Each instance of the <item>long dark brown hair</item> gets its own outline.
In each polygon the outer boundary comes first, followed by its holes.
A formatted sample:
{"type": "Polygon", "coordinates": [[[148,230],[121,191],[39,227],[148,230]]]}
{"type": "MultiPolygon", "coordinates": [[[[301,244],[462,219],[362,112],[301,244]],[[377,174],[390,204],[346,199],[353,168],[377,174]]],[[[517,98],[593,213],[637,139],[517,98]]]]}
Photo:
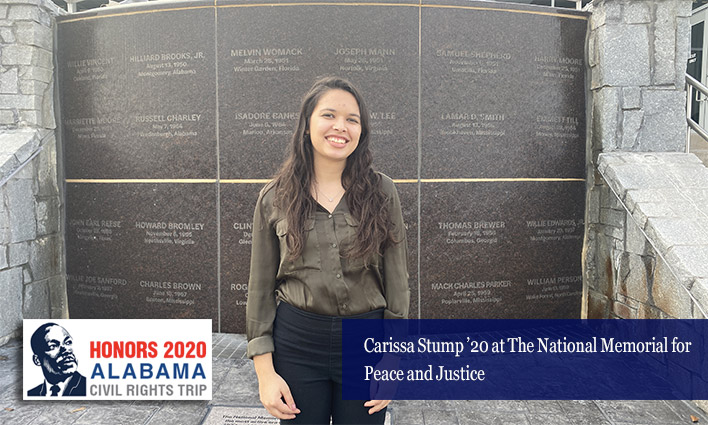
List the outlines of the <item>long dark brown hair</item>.
{"type": "Polygon", "coordinates": [[[381,187],[381,176],[372,169],[372,155],[369,142],[369,112],[358,90],[347,80],[335,77],[326,77],[318,80],[303,97],[298,122],[291,139],[288,156],[274,178],[275,206],[285,212],[288,228],[286,240],[291,256],[291,260],[301,256],[305,242],[305,221],[313,215],[316,208],[316,202],[310,192],[314,178],[313,146],[308,133],[311,115],[322,96],[330,90],[337,89],[343,90],[353,95],[359,105],[361,133],[358,145],[348,158],[342,176],[342,184],[345,191],[345,197],[351,213],[359,222],[355,241],[346,255],[353,258],[364,258],[367,262],[374,254],[381,254],[388,245],[394,242],[393,225],[389,217],[388,200],[381,187]]]}

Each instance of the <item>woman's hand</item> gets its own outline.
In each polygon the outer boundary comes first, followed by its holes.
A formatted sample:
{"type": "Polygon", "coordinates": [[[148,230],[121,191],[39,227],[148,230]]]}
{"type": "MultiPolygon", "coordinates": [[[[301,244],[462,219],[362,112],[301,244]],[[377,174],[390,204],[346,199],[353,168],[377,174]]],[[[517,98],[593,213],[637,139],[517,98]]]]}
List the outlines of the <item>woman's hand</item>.
{"type": "MultiPolygon", "coordinates": [[[[370,396],[373,397],[381,396],[386,397],[391,397],[395,395],[398,385],[397,381],[388,381],[384,382],[372,380],[370,386],[370,396]]],[[[400,358],[389,353],[385,353],[375,367],[376,370],[382,370],[386,371],[397,370],[400,363],[400,358]]],[[[371,415],[381,410],[390,404],[391,400],[372,399],[364,403],[364,406],[370,408],[368,412],[371,415]]]]}
{"type": "Polygon", "coordinates": [[[297,409],[289,388],[286,382],[277,373],[273,372],[273,374],[259,378],[259,392],[261,402],[270,414],[280,419],[294,419],[296,414],[301,412],[297,409]]]}
{"type": "Polygon", "coordinates": [[[260,401],[269,413],[279,419],[294,419],[296,414],[301,412],[296,406],[288,385],[282,377],[276,373],[273,367],[272,357],[272,353],[267,353],[259,356],[254,356],[254,366],[258,376],[260,401]]]}
{"type": "Polygon", "coordinates": [[[370,400],[364,403],[365,408],[366,407],[370,407],[371,408],[367,411],[370,415],[375,413],[381,410],[387,406],[391,401],[392,400],[370,400]]]}

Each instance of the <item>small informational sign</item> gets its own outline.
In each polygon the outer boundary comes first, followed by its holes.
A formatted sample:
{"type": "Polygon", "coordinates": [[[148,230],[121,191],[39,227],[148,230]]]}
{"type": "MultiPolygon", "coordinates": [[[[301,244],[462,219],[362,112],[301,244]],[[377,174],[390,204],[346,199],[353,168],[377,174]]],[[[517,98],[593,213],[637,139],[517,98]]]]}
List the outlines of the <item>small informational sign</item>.
{"type": "Polygon", "coordinates": [[[152,320],[144,319],[87,320],[67,319],[61,320],[25,319],[23,333],[23,400],[65,400],[69,399],[92,400],[210,400],[212,396],[212,380],[211,319],[152,320]]]}
{"type": "Polygon", "coordinates": [[[208,415],[202,423],[202,425],[277,425],[281,422],[271,415],[262,407],[225,406],[212,406],[208,415]]]}

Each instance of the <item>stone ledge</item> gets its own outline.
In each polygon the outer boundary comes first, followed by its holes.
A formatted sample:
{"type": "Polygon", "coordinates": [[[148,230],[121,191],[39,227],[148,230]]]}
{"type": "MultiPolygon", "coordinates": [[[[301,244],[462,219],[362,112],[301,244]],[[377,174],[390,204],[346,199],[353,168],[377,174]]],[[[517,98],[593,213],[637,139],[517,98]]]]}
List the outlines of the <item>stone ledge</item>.
{"type": "Polygon", "coordinates": [[[42,141],[52,132],[51,130],[31,129],[23,129],[5,130],[0,133],[0,183],[4,183],[12,175],[37,152],[41,149],[42,141]]]}
{"type": "Polygon", "coordinates": [[[615,152],[599,154],[598,168],[608,185],[624,204],[627,212],[634,220],[657,252],[667,263],[668,267],[681,285],[692,293],[695,301],[699,303],[702,311],[708,311],[708,239],[708,170],[695,155],[683,153],[642,153],[615,152]]]}

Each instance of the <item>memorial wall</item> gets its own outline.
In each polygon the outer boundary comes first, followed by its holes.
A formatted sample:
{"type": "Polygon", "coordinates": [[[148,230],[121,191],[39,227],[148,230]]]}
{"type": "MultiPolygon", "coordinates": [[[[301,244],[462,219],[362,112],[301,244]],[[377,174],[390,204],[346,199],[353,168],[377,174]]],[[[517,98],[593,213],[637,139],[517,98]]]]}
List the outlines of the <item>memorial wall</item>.
{"type": "Polygon", "coordinates": [[[585,75],[584,50],[587,16],[582,12],[495,2],[448,1],[343,3],[220,1],[155,2],[98,9],[57,18],[60,113],[66,177],[67,284],[71,318],[212,318],[215,332],[243,332],[249,269],[252,215],[258,192],[279,165],[296,122],[301,96],[319,75],[340,75],[358,84],[370,107],[375,167],[396,180],[408,229],[411,316],[425,318],[572,318],[580,316],[581,262],[585,188],[585,75]]]}

